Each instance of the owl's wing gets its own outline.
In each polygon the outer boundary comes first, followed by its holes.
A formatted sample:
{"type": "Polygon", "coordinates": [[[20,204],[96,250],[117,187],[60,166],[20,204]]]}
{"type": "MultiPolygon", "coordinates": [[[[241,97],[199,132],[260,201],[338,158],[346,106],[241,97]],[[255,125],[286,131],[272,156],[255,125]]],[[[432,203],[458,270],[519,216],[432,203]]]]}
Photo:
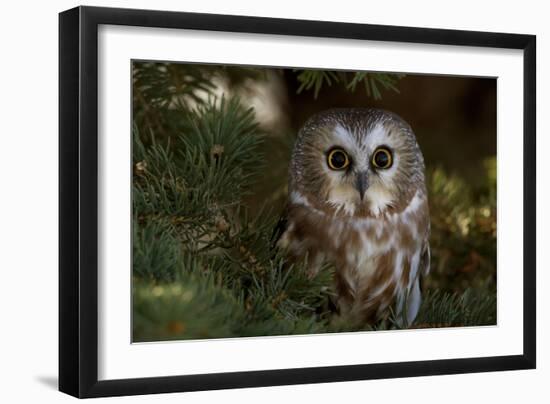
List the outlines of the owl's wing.
{"type": "Polygon", "coordinates": [[[428,237],[427,236],[421,247],[420,256],[418,267],[415,272],[416,274],[415,278],[411,280],[406,292],[398,300],[398,322],[402,327],[412,325],[419,311],[422,300],[422,278],[428,274],[430,270],[430,261],[431,255],[428,237]]]}

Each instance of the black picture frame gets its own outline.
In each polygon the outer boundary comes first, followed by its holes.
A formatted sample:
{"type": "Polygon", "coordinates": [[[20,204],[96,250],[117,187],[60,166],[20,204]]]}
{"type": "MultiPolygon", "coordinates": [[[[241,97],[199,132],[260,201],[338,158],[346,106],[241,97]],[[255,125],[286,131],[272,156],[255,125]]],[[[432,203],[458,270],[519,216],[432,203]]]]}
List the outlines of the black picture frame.
{"type": "Polygon", "coordinates": [[[524,369],[533,369],[536,365],[536,265],[535,149],[536,93],[536,36],[527,35],[328,22],[158,11],[85,7],[78,7],[59,14],[59,255],[59,390],[77,397],[96,397],[314,383],[524,369]],[[414,43],[518,49],[523,51],[524,66],[523,115],[524,168],[523,209],[524,228],[523,297],[523,351],[521,355],[324,367],[304,368],[98,381],[98,153],[98,28],[99,24],[235,32],[414,43]]]}

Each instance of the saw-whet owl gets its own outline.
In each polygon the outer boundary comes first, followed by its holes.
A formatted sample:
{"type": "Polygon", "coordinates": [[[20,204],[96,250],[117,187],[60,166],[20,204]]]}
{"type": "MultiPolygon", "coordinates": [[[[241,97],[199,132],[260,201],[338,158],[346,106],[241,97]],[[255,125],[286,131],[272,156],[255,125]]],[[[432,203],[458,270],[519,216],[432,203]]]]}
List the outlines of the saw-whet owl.
{"type": "Polygon", "coordinates": [[[420,277],[429,273],[430,261],[429,235],[430,225],[423,156],[411,127],[396,114],[382,110],[353,108],[328,110],[311,117],[299,132],[291,158],[288,183],[289,199],[279,226],[278,247],[284,249],[292,260],[306,260],[309,276],[315,276],[325,261],[329,261],[334,267],[335,289],[337,293],[337,305],[340,315],[367,324],[371,324],[387,316],[391,309],[401,325],[410,325],[417,315],[421,302],[420,277]]]}

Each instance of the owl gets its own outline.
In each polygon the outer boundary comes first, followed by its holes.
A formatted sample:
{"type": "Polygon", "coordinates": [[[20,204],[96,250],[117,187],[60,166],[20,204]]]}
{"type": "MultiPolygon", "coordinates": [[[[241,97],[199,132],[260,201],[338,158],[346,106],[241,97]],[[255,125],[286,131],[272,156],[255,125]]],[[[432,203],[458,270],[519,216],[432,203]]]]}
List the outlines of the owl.
{"type": "Polygon", "coordinates": [[[412,325],[421,304],[420,277],[429,273],[430,263],[429,232],[430,226],[423,156],[411,127],[395,114],[381,109],[329,109],[310,118],[299,132],[290,161],[287,205],[280,223],[276,245],[285,251],[291,260],[306,262],[309,277],[314,277],[325,262],[332,263],[337,297],[336,304],[340,315],[363,324],[372,324],[387,316],[392,309],[401,326],[412,325]]]}

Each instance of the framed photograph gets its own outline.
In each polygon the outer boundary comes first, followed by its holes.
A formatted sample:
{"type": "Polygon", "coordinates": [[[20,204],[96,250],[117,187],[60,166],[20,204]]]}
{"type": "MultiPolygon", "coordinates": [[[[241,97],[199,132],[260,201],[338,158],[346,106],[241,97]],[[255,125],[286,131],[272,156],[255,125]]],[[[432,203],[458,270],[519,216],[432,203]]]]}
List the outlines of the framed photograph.
{"type": "Polygon", "coordinates": [[[535,368],[535,64],[536,36],[526,35],[157,11],[79,7],[59,14],[60,144],[60,254],[59,389],[77,398],[479,372],[535,368]]]}

